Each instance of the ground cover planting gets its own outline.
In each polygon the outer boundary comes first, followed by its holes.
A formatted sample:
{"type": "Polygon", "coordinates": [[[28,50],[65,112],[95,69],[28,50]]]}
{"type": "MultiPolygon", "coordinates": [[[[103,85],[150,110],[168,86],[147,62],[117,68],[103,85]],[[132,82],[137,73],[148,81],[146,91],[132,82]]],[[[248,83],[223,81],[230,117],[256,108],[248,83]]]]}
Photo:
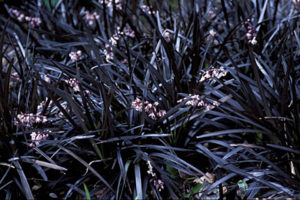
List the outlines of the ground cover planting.
{"type": "Polygon", "coordinates": [[[211,0],[168,0],[164,1],[144,0],[57,0],[5,1],[1,0],[0,6],[0,199],[253,199],[300,199],[300,68],[299,61],[300,45],[299,32],[300,2],[296,0],[211,0]]]}

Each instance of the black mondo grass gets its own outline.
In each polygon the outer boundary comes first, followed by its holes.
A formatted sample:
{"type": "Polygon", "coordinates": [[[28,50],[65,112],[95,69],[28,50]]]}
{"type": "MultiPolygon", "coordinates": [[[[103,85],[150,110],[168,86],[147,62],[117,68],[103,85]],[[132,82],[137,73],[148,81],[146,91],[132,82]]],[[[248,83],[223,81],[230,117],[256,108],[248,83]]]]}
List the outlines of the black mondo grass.
{"type": "Polygon", "coordinates": [[[101,0],[79,1],[38,0],[34,1],[0,1],[0,166],[0,199],[147,199],[300,199],[300,193],[300,118],[299,12],[300,4],[297,0],[230,1],[182,0],[155,1],[151,0],[101,0]]]}

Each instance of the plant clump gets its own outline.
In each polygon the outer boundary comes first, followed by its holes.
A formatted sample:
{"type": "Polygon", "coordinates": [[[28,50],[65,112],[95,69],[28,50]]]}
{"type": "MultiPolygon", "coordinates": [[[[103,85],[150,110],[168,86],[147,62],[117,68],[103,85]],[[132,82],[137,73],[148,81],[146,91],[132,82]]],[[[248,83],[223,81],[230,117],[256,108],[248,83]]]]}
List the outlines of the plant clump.
{"type": "Polygon", "coordinates": [[[34,0],[30,1],[0,1],[0,195],[1,199],[206,199],[300,199],[300,132],[299,123],[300,119],[299,14],[299,1],[293,0],[230,1],[182,0],[157,1],[153,0],[95,0],[85,1],[34,0]]]}

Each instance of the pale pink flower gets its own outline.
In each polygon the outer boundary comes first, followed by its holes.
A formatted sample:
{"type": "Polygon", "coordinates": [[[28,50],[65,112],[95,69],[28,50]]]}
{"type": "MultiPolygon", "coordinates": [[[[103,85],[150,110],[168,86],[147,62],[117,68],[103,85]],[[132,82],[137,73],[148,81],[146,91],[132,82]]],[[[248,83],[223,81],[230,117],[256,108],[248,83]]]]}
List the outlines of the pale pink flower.
{"type": "Polygon", "coordinates": [[[157,178],[157,176],[155,172],[153,171],[153,167],[148,159],[147,163],[148,167],[147,173],[151,176],[150,181],[151,182],[152,182],[156,189],[160,192],[164,189],[164,184],[162,180],[157,178]]]}
{"type": "Polygon", "coordinates": [[[20,15],[20,11],[19,10],[10,8],[8,11],[10,13],[16,16],[19,16],[20,15]]]}
{"type": "Polygon", "coordinates": [[[152,182],[156,189],[160,192],[164,189],[164,184],[162,180],[156,178],[152,178],[151,180],[150,178],[150,182],[152,182]]]}
{"type": "Polygon", "coordinates": [[[91,13],[89,11],[85,11],[85,19],[89,26],[90,24],[90,26],[93,25],[96,20],[99,19],[100,16],[95,12],[91,13]]]}
{"type": "Polygon", "coordinates": [[[106,4],[107,7],[112,8],[113,6],[113,1],[115,1],[116,9],[118,10],[122,10],[122,5],[121,0],[99,0],[99,3],[104,4],[102,3],[106,4]]]}
{"type": "Polygon", "coordinates": [[[154,11],[153,10],[151,14],[151,10],[149,6],[145,5],[141,5],[141,9],[145,12],[149,14],[149,15],[154,14],[155,16],[156,12],[154,11]]]}
{"type": "Polygon", "coordinates": [[[41,24],[41,19],[38,17],[33,17],[27,16],[19,11],[20,10],[14,9],[9,9],[9,13],[13,14],[17,19],[19,22],[23,22],[25,21],[30,22],[30,23],[33,27],[38,26],[41,24]]]}
{"type": "Polygon", "coordinates": [[[133,108],[138,111],[141,112],[142,112],[143,106],[142,100],[141,100],[138,98],[136,98],[132,103],[133,108]]]}
{"type": "Polygon", "coordinates": [[[47,122],[47,117],[42,115],[36,114],[36,115],[32,113],[28,113],[30,114],[18,114],[17,117],[19,121],[15,120],[17,121],[14,122],[16,126],[23,126],[28,128],[33,126],[34,124],[39,123],[43,123],[47,122]]]}
{"type": "Polygon", "coordinates": [[[148,115],[149,117],[153,119],[157,119],[157,117],[161,117],[165,115],[166,113],[166,111],[164,110],[159,110],[159,112],[157,107],[159,104],[158,102],[154,102],[153,104],[148,101],[143,102],[138,98],[136,98],[132,103],[133,108],[138,111],[141,112],[143,111],[143,106],[145,107],[145,111],[148,115]]]}
{"type": "Polygon", "coordinates": [[[76,60],[80,59],[81,55],[82,57],[82,52],[83,51],[79,50],[75,52],[71,52],[70,51],[69,56],[72,61],[78,61],[76,60]]]}
{"type": "Polygon", "coordinates": [[[79,92],[80,90],[79,85],[77,85],[73,87],[74,92],[79,92]]]}
{"type": "Polygon", "coordinates": [[[223,67],[217,68],[212,67],[212,68],[204,72],[200,73],[201,77],[199,81],[202,82],[215,78],[220,78],[227,75],[227,73],[223,67]]]}
{"type": "MultiPolygon", "coordinates": [[[[105,50],[104,48],[103,52],[105,56],[105,60],[108,62],[112,60],[113,60],[114,56],[114,53],[111,51],[113,51],[112,47],[108,44],[105,44],[105,50]]],[[[109,41],[112,46],[116,46],[118,41],[120,37],[119,34],[119,30],[117,34],[116,32],[109,40],[109,41]]]]}
{"type": "Polygon", "coordinates": [[[215,37],[216,35],[216,33],[212,28],[209,32],[210,36],[215,37]]]}
{"type": "Polygon", "coordinates": [[[246,25],[247,29],[246,38],[247,36],[248,42],[248,43],[253,45],[253,46],[257,44],[257,42],[256,38],[257,34],[255,28],[256,27],[252,25],[250,19],[246,19],[248,20],[244,23],[246,25]]]}
{"type": "Polygon", "coordinates": [[[64,81],[71,87],[72,87],[73,91],[75,92],[79,92],[80,90],[79,83],[77,79],[75,78],[71,78],[67,80],[64,81]]]}
{"type": "Polygon", "coordinates": [[[166,110],[160,110],[157,114],[158,117],[162,117],[166,114],[166,110]]]}
{"type": "Polygon", "coordinates": [[[33,27],[38,26],[41,24],[41,19],[38,17],[25,17],[25,20],[29,22],[30,22],[33,27]]]}
{"type": "Polygon", "coordinates": [[[11,72],[11,77],[17,80],[20,80],[19,74],[17,72],[13,72],[12,74],[11,72]]]}
{"type": "Polygon", "coordinates": [[[41,131],[33,132],[30,134],[31,138],[31,142],[32,141],[29,145],[30,147],[34,147],[39,145],[42,140],[46,140],[49,135],[49,133],[50,133],[52,132],[48,129],[44,130],[46,131],[41,131]]]}
{"type": "Polygon", "coordinates": [[[205,105],[204,101],[202,100],[200,100],[197,105],[199,107],[201,107],[205,105]]]}
{"type": "Polygon", "coordinates": [[[89,95],[91,93],[90,90],[84,90],[84,94],[87,95],[89,95]]]}
{"type": "Polygon", "coordinates": [[[120,27],[117,27],[117,33],[113,34],[109,39],[109,43],[112,45],[106,44],[105,45],[105,50],[104,48],[103,52],[105,56],[105,60],[108,62],[112,60],[113,60],[114,56],[113,49],[110,45],[115,46],[117,45],[121,35],[125,35],[129,37],[135,37],[135,33],[129,27],[125,27],[123,32],[120,31],[120,27]]]}
{"type": "Polygon", "coordinates": [[[126,36],[133,38],[135,37],[135,32],[129,27],[125,27],[123,31],[126,36]]]}
{"type": "Polygon", "coordinates": [[[105,48],[103,52],[105,56],[105,60],[108,62],[112,60],[113,60],[114,56],[113,52],[110,51],[106,49],[105,48]]]}
{"type": "Polygon", "coordinates": [[[24,14],[20,14],[17,18],[18,21],[23,22],[24,21],[25,15],[24,14]]]}
{"type": "Polygon", "coordinates": [[[211,110],[212,109],[216,106],[219,106],[220,104],[219,102],[215,101],[214,100],[212,104],[203,100],[204,99],[201,99],[199,95],[193,95],[189,94],[189,96],[183,98],[178,100],[177,102],[180,103],[184,101],[186,101],[185,105],[187,106],[198,107],[203,107],[207,110],[211,110]]]}
{"type": "Polygon", "coordinates": [[[51,80],[49,76],[45,75],[44,76],[44,81],[48,83],[51,83],[51,80]]]}
{"type": "Polygon", "coordinates": [[[147,115],[154,120],[156,119],[156,116],[154,112],[151,112],[147,115]]]}
{"type": "Polygon", "coordinates": [[[145,106],[145,111],[148,112],[150,112],[151,107],[152,109],[152,105],[153,104],[149,103],[145,106]]]}
{"type": "Polygon", "coordinates": [[[197,105],[200,100],[200,96],[198,95],[192,95],[190,93],[188,97],[183,97],[185,98],[180,99],[177,101],[178,103],[182,102],[186,100],[189,100],[184,104],[186,105],[197,106],[197,105]]]}
{"type": "Polygon", "coordinates": [[[117,45],[117,40],[118,42],[119,38],[118,34],[114,34],[109,40],[109,41],[113,46],[117,45]]]}
{"type": "Polygon", "coordinates": [[[10,8],[9,10],[9,14],[10,13],[16,17],[19,22],[23,22],[25,18],[25,15],[19,11],[20,10],[10,8]]]}
{"type": "Polygon", "coordinates": [[[249,42],[253,45],[256,45],[257,43],[256,37],[252,37],[254,38],[249,42]]]}

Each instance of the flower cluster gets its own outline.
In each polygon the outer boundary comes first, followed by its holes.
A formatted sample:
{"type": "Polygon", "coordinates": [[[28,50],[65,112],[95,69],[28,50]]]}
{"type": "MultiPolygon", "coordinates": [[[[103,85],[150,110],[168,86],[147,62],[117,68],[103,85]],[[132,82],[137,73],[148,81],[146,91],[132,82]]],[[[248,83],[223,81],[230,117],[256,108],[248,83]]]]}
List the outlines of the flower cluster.
{"type": "Polygon", "coordinates": [[[201,99],[199,95],[193,95],[189,94],[189,96],[183,98],[178,100],[177,103],[182,103],[180,102],[186,101],[185,104],[186,106],[199,107],[203,107],[207,110],[211,110],[215,106],[219,106],[219,102],[215,101],[214,100],[212,104],[203,100],[204,99],[201,99]]]}
{"type": "Polygon", "coordinates": [[[39,26],[41,23],[41,19],[38,17],[34,17],[26,16],[25,19],[25,21],[30,22],[30,24],[34,27],[39,26]]]}
{"type": "MultiPolygon", "coordinates": [[[[64,81],[71,87],[72,87],[73,91],[76,92],[80,92],[79,81],[75,78],[71,78],[67,80],[64,81]]],[[[86,95],[89,95],[91,92],[89,90],[85,90],[82,92],[86,95]]]]}
{"type": "Polygon", "coordinates": [[[166,114],[166,110],[159,110],[159,112],[157,107],[159,104],[158,102],[154,102],[153,104],[147,101],[143,102],[141,99],[137,98],[132,102],[132,104],[133,108],[138,111],[141,112],[143,111],[143,106],[145,110],[145,111],[148,115],[151,118],[155,120],[158,117],[162,117],[166,114]]]}
{"type": "Polygon", "coordinates": [[[150,182],[152,182],[156,189],[160,192],[164,189],[164,182],[162,180],[158,179],[155,172],[153,172],[153,167],[150,162],[149,160],[147,161],[148,169],[147,173],[150,175],[151,175],[152,179],[151,177],[150,182]]]}
{"type": "MultiPolygon", "coordinates": [[[[35,114],[31,113],[27,114],[18,114],[17,116],[17,120],[14,121],[14,124],[18,127],[25,127],[26,130],[30,130],[35,124],[39,124],[46,123],[48,120],[46,116],[41,115],[42,109],[45,104],[45,101],[43,101],[38,105],[37,110],[39,111],[35,114]]],[[[30,147],[34,147],[40,144],[41,141],[46,139],[51,131],[47,129],[42,131],[33,132],[30,134],[31,138],[31,142],[29,145],[30,147]]]]}
{"type": "Polygon", "coordinates": [[[153,10],[151,14],[151,11],[151,10],[149,6],[145,5],[141,5],[141,8],[144,12],[149,14],[149,15],[153,14],[154,15],[157,13],[154,11],[153,10]]]}
{"type": "Polygon", "coordinates": [[[220,78],[224,76],[226,76],[227,73],[223,67],[217,68],[212,67],[211,69],[201,73],[200,74],[201,77],[199,81],[201,82],[209,80],[213,78],[220,78]]]}
{"type": "Polygon", "coordinates": [[[69,53],[69,57],[70,57],[72,61],[76,61],[82,56],[82,52],[83,51],[79,50],[76,52],[71,52],[69,53]]]}
{"type": "Polygon", "coordinates": [[[38,17],[32,17],[24,15],[24,13],[21,13],[19,10],[10,8],[9,11],[9,13],[13,14],[17,19],[19,22],[23,22],[25,21],[30,22],[30,23],[33,27],[38,26],[41,24],[41,19],[38,17]]]}
{"type": "Polygon", "coordinates": [[[248,41],[249,44],[256,45],[257,43],[256,37],[257,35],[255,28],[256,27],[252,25],[249,18],[248,20],[247,18],[247,22],[246,20],[245,24],[247,28],[247,34],[246,34],[248,41]]]}
{"type": "Polygon", "coordinates": [[[133,38],[135,37],[135,33],[130,27],[126,26],[121,33],[120,28],[121,27],[117,27],[118,31],[119,36],[120,35],[124,35],[123,34],[126,36],[133,38]]]}
{"type": "Polygon", "coordinates": [[[71,78],[69,79],[64,81],[71,87],[73,87],[71,88],[75,91],[73,92],[80,92],[80,89],[78,80],[75,78],[71,78]]]}
{"type": "MultiPolygon", "coordinates": [[[[107,62],[113,59],[114,58],[113,49],[109,44],[106,44],[105,47],[104,51],[105,57],[105,58],[107,62]]],[[[113,35],[109,40],[110,43],[114,46],[118,45],[117,44],[117,40],[118,41],[120,37],[119,36],[119,31],[113,35]]]]}
{"type": "Polygon", "coordinates": [[[108,45],[107,44],[106,49],[105,48],[103,52],[105,55],[105,59],[108,63],[111,59],[112,61],[114,57],[113,51],[112,53],[112,48],[108,45]]]}
{"type": "Polygon", "coordinates": [[[30,134],[31,138],[31,142],[32,141],[29,145],[31,147],[35,147],[39,145],[42,140],[46,140],[49,135],[49,133],[50,133],[52,132],[48,129],[44,130],[46,131],[41,131],[33,132],[30,134]]]}
{"type": "Polygon", "coordinates": [[[85,19],[89,26],[90,24],[90,26],[93,25],[97,18],[98,19],[99,19],[99,15],[95,12],[91,13],[89,11],[85,11],[85,12],[84,16],[85,14],[85,19]]]}
{"type": "MultiPolygon", "coordinates": [[[[119,39],[120,39],[120,35],[118,31],[117,33],[114,34],[109,40],[110,43],[114,46],[116,46],[119,39]]],[[[106,48],[108,48],[107,45],[106,48]]]]}
{"type": "MultiPolygon", "coordinates": [[[[114,34],[109,40],[109,41],[112,46],[116,46],[120,37],[120,36],[124,35],[133,38],[135,37],[135,32],[129,27],[125,27],[123,31],[119,30],[122,28],[118,27],[117,28],[117,33],[114,34]]],[[[114,55],[113,52],[113,48],[108,44],[106,44],[105,47],[104,51],[103,51],[105,55],[105,58],[107,62],[113,59],[114,55]]]]}
{"type": "Polygon", "coordinates": [[[103,4],[103,3],[108,7],[112,8],[113,6],[113,1],[115,1],[115,5],[117,10],[122,10],[122,5],[121,0],[99,0],[99,3],[103,4]]]}
{"type": "Polygon", "coordinates": [[[30,114],[18,114],[17,117],[19,121],[15,121],[15,125],[18,126],[23,126],[29,128],[33,126],[33,124],[39,123],[43,123],[47,122],[47,117],[42,115],[36,114],[36,115],[32,113],[28,113],[30,114]]]}

